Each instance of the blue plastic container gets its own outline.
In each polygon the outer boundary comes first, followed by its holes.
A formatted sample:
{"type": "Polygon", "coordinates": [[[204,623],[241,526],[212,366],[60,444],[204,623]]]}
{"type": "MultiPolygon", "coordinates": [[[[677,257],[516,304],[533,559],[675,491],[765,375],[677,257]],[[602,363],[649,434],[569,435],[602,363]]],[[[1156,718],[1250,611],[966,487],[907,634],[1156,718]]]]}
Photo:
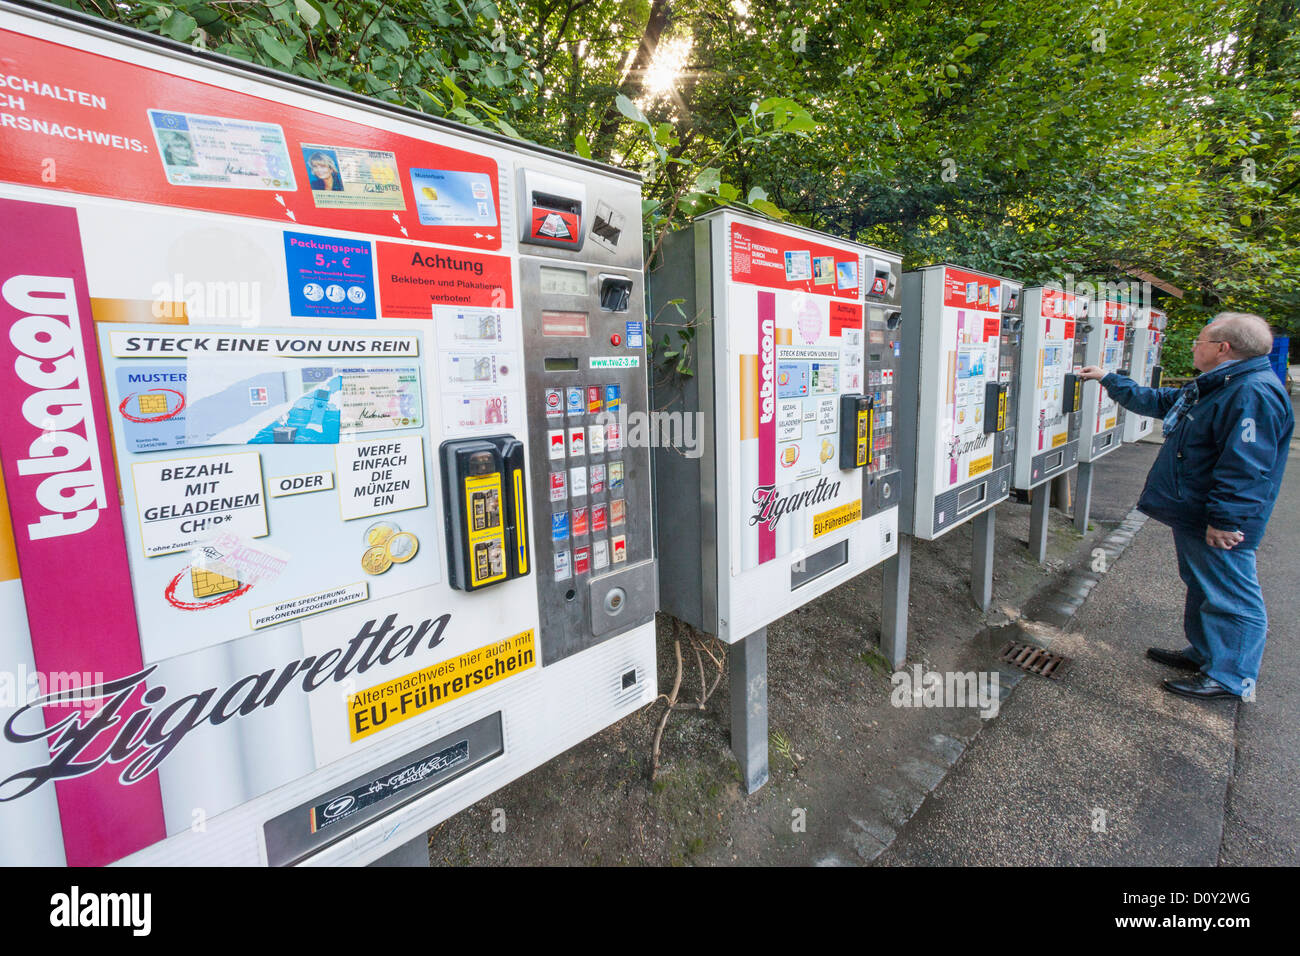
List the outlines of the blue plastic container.
{"type": "Polygon", "coordinates": [[[1290,342],[1290,338],[1286,336],[1274,336],[1273,347],[1270,356],[1270,364],[1285,388],[1288,372],[1288,361],[1290,342]]]}

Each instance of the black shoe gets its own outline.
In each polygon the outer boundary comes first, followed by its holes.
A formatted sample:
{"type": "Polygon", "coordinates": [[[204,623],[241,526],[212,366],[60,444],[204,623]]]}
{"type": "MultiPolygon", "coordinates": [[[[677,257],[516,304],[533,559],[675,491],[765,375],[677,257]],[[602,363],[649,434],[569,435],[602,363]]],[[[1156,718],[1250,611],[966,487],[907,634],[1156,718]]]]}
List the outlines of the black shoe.
{"type": "Polygon", "coordinates": [[[1206,700],[1222,698],[1235,698],[1239,699],[1239,695],[1229,690],[1211,677],[1203,673],[1194,676],[1178,679],[1167,679],[1162,682],[1164,689],[1183,697],[1200,700],[1206,700]]]}
{"type": "Polygon", "coordinates": [[[1199,671],[1201,666],[1183,652],[1152,647],[1147,649],[1146,655],[1149,659],[1168,666],[1184,670],[1199,671]]]}

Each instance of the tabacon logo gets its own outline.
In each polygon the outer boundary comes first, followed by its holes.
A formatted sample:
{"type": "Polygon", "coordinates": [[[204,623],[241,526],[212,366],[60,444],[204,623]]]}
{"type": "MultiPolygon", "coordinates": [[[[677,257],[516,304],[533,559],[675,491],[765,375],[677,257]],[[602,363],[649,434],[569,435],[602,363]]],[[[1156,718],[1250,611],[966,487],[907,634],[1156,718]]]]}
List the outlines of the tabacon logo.
{"type": "Polygon", "coordinates": [[[761,404],[761,424],[768,424],[773,421],[774,413],[774,319],[764,319],[761,324],[760,359],[760,372],[761,382],[759,392],[761,404]]]}
{"type": "MultiPolygon", "coordinates": [[[[8,338],[19,354],[13,361],[14,373],[31,392],[7,396],[9,408],[31,426],[32,441],[15,465],[20,476],[44,476],[34,490],[35,499],[46,513],[26,528],[30,541],[81,533],[93,528],[107,500],[98,449],[74,281],[66,277],[16,275],[5,281],[0,292],[7,304],[25,315],[10,325],[8,338]]],[[[14,486],[9,495],[24,494],[20,486],[14,486]]]]}

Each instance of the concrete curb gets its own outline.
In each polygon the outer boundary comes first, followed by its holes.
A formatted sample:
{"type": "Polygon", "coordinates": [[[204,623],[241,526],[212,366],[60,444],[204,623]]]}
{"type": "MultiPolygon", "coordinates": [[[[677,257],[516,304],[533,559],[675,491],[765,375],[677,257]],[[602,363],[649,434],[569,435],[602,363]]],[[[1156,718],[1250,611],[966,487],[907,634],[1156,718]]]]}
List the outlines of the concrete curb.
{"type": "MultiPolygon", "coordinates": [[[[966,711],[944,732],[933,734],[913,753],[902,758],[891,779],[870,788],[861,807],[850,813],[842,835],[845,853],[830,852],[816,861],[817,866],[869,865],[884,852],[956,764],[988,721],[966,711]]],[[[1049,626],[1017,634],[1018,638],[1050,648],[1050,629],[1063,629],[1145,524],[1148,518],[1134,508],[1110,534],[1092,546],[1091,560],[1029,600],[1020,619],[1006,624],[1035,623],[1049,626]]],[[[997,667],[1000,702],[1005,702],[1026,674],[1018,669],[997,667]]]]}

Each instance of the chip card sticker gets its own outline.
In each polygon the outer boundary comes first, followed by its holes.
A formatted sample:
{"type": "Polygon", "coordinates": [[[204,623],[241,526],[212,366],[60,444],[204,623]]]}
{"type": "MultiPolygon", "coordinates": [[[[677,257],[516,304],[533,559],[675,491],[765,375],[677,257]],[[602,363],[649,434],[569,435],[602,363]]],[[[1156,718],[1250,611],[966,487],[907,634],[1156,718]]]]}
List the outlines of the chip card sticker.
{"type": "Polygon", "coordinates": [[[547,417],[562,417],[564,413],[563,399],[561,389],[547,389],[545,393],[545,408],[547,417]]]}
{"type": "Polygon", "coordinates": [[[625,499],[617,498],[609,501],[609,519],[612,527],[616,527],[625,524],[626,518],[626,512],[625,499]]]}
{"type": "Polygon", "coordinates": [[[570,416],[581,416],[585,412],[584,395],[584,391],[582,387],[568,387],[566,390],[566,413],[570,416]]]}
{"type": "Polygon", "coordinates": [[[590,476],[589,489],[592,495],[603,493],[605,489],[606,479],[606,465],[602,464],[594,464],[590,466],[590,476]]]}
{"type": "Polygon", "coordinates": [[[602,454],[605,449],[605,444],[604,425],[591,425],[587,427],[588,437],[588,444],[589,450],[592,455],[602,454]]]}
{"type": "Polygon", "coordinates": [[[170,185],[294,191],[297,187],[283,130],[276,124],[156,110],[148,110],[149,116],[166,176],[170,185]]]}
{"type": "Polygon", "coordinates": [[[404,211],[407,207],[402,192],[395,154],[383,151],[336,146],[300,144],[302,157],[308,173],[308,182],[316,207],[404,211]]]}
{"type": "Polygon", "coordinates": [[[627,556],[625,535],[617,535],[612,538],[612,557],[613,563],[622,563],[626,562],[627,556]]]}
{"type": "Polygon", "coordinates": [[[586,448],[585,437],[585,429],[580,425],[568,429],[569,443],[569,453],[570,457],[580,457],[585,455],[586,448]]]}
{"type": "Polygon", "coordinates": [[[836,282],[838,290],[856,290],[858,286],[858,261],[836,261],[836,282]]]}
{"type": "Polygon", "coordinates": [[[410,177],[420,224],[435,226],[497,226],[497,218],[490,177],[483,173],[411,168],[410,177]]]}
{"type": "Polygon", "coordinates": [[[570,553],[566,548],[565,550],[556,551],[554,555],[554,580],[559,581],[568,580],[571,576],[570,553]]]}
{"type": "Polygon", "coordinates": [[[553,502],[559,502],[564,501],[567,497],[567,477],[564,471],[550,473],[550,500],[553,502]]]}
{"type": "Polygon", "coordinates": [[[569,536],[570,532],[569,513],[566,511],[551,514],[552,522],[551,534],[552,540],[557,542],[566,540],[569,536]]]}
{"type": "Polygon", "coordinates": [[[606,531],[608,521],[607,516],[607,507],[604,503],[596,504],[591,507],[591,529],[594,534],[606,531]]]}
{"type": "Polygon", "coordinates": [[[621,405],[621,386],[617,384],[613,384],[604,386],[604,399],[606,411],[617,411],[621,405]]]}
{"type": "Polygon", "coordinates": [[[615,452],[622,449],[621,427],[619,423],[609,423],[605,426],[606,430],[605,450],[608,452],[615,452]]]}
{"type": "Polygon", "coordinates": [[[624,462],[621,461],[609,462],[608,469],[608,474],[609,488],[611,492],[617,492],[622,490],[624,486],[624,462]]]}
{"type": "Polygon", "coordinates": [[[585,466],[579,466],[570,469],[570,475],[571,495],[573,498],[584,497],[587,493],[587,471],[585,466]]]}
{"type": "Polygon", "coordinates": [[[573,557],[573,571],[575,576],[589,573],[590,569],[590,547],[574,548],[573,557]]]}
{"type": "Polygon", "coordinates": [[[563,460],[565,457],[565,433],[563,429],[548,430],[548,447],[550,460],[563,460]]]}
{"type": "Polygon", "coordinates": [[[584,507],[573,509],[571,523],[573,537],[584,536],[588,534],[588,509],[584,507]]]}
{"type": "Polygon", "coordinates": [[[608,542],[604,539],[600,539],[593,542],[592,547],[592,553],[593,567],[598,570],[608,567],[609,559],[608,542]]]}
{"type": "Polygon", "coordinates": [[[592,414],[599,413],[602,409],[602,390],[600,386],[588,386],[586,391],[587,399],[587,413],[592,414]]]}

